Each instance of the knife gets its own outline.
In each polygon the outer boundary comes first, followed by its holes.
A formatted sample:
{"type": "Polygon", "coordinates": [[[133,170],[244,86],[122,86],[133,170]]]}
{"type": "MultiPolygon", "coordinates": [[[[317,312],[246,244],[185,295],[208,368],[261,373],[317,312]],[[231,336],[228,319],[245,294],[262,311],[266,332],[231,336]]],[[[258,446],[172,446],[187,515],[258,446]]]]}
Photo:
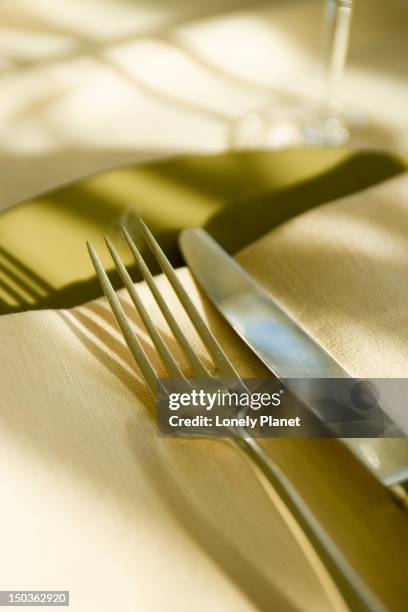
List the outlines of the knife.
{"type": "MultiPolygon", "coordinates": [[[[277,377],[317,416],[321,416],[321,410],[309,396],[305,399],[299,379],[346,378],[352,386],[356,383],[337,362],[280,307],[255,279],[250,276],[204,229],[185,229],[180,236],[180,246],[184,257],[191,271],[209,298],[238,334],[270,370],[277,377]]],[[[405,435],[389,417],[384,415],[386,426],[385,436],[393,436],[380,438],[340,438],[383,484],[389,487],[407,504],[408,462],[408,441],[405,435]]]]}

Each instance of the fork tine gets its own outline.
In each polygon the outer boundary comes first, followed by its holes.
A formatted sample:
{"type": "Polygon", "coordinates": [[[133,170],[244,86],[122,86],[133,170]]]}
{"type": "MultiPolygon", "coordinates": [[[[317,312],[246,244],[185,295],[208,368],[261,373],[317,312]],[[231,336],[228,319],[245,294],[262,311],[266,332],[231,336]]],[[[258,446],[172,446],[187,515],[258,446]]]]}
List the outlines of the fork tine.
{"type": "Polygon", "coordinates": [[[168,306],[163,298],[149,269],[145,263],[139,250],[126,229],[122,226],[122,231],[133,254],[139,269],[143,277],[150,289],[158,305],[174,336],[178,342],[194,373],[197,378],[206,378],[211,375],[205,366],[201,362],[192,348],[168,306]]]}
{"type": "Polygon", "coordinates": [[[177,379],[183,379],[187,382],[184,376],[173,357],[169,351],[141,300],[135,288],[131,278],[115,248],[109,238],[105,236],[105,241],[109,250],[116,267],[132,300],[135,307],[139,313],[150,336],[165,366],[170,378],[177,379]]]}
{"type": "Polygon", "coordinates": [[[127,345],[141,371],[152,394],[156,396],[158,380],[158,376],[155,370],[151,364],[133,330],[132,330],[122,306],[111,284],[100,260],[92,244],[87,241],[87,248],[100,283],[123,335],[127,345]]]}
{"type": "Polygon", "coordinates": [[[239,382],[241,382],[240,377],[209,328],[204,321],[179,280],[176,275],[172,266],[143,220],[139,218],[138,222],[151,249],[168,279],[179,299],[189,316],[197,331],[212,357],[221,375],[239,382]]]}

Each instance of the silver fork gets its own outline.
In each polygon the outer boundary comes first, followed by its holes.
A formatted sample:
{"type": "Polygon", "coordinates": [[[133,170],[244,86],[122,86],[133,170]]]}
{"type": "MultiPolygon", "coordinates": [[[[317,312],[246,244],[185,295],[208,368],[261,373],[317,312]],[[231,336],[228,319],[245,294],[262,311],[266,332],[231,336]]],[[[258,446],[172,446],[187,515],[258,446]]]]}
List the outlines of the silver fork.
{"type": "MultiPolygon", "coordinates": [[[[281,501],[301,528],[309,543],[307,555],[319,573],[324,575],[327,588],[337,602],[335,609],[346,609],[344,601],[354,610],[385,610],[384,606],[371,589],[362,579],[350,564],[278,466],[273,461],[261,445],[243,429],[233,430],[231,440],[243,451],[266,487],[272,486],[272,497],[281,501]]],[[[139,224],[146,241],[203,342],[215,366],[215,372],[210,372],[192,349],[185,335],[162,295],[138,248],[124,227],[122,231],[142,275],[190,366],[195,378],[216,381],[224,379],[232,380],[237,388],[246,389],[243,381],[191,300],[170,263],[145,223],[139,219],[139,224]]],[[[158,375],[131,326],[94,247],[88,242],[87,247],[98,278],[128,347],[136,362],[153,396],[157,397],[159,386],[161,393],[167,393],[160,380],[158,375]]],[[[139,296],[131,278],[110,239],[105,236],[106,243],[115,265],[135,307],[138,312],[171,380],[177,380],[177,386],[184,385],[186,389],[192,388],[191,383],[185,376],[167,347],[157,328],[139,296]]]]}

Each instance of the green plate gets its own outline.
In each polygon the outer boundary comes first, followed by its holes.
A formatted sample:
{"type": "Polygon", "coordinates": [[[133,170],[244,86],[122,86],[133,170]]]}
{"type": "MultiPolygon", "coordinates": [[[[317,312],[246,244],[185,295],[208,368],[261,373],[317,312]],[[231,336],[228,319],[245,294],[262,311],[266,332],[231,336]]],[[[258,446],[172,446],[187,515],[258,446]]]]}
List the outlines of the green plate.
{"type": "MultiPolygon", "coordinates": [[[[109,269],[113,267],[103,241],[103,233],[110,235],[138,279],[133,262],[120,233],[120,226],[124,225],[137,239],[136,218],[141,215],[151,228],[174,264],[181,265],[182,261],[177,245],[177,236],[180,229],[190,226],[203,226],[230,252],[235,252],[286,220],[310,208],[362,189],[406,170],[406,161],[380,152],[318,149],[291,150],[276,152],[247,152],[208,156],[189,156],[109,171],[45,194],[7,210],[0,215],[0,314],[31,309],[74,306],[101,294],[84,242],[90,239],[103,257],[104,262],[109,269]]],[[[113,280],[118,286],[118,280],[113,273],[113,280]]]]}

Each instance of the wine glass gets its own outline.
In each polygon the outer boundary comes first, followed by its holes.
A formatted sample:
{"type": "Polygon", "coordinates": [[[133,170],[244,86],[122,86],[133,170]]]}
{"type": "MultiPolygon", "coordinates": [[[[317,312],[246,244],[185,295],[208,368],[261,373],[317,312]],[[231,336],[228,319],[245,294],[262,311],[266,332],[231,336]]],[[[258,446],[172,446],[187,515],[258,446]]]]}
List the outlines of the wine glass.
{"type": "Polygon", "coordinates": [[[313,103],[299,99],[279,105],[275,104],[265,110],[250,112],[233,127],[231,139],[233,147],[242,148],[261,147],[275,149],[291,146],[307,145],[337,147],[349,144],[372,146],[391,145],[395,136],[381,126],[372,124],[360,112],[346,112],[341,101],[342,79],[346,62],[353,11],[355,2],[351,0],[325,0],[325,27],[326,35],[324,59],[325,77],[325,92],[320,101],[313,103]]]}

